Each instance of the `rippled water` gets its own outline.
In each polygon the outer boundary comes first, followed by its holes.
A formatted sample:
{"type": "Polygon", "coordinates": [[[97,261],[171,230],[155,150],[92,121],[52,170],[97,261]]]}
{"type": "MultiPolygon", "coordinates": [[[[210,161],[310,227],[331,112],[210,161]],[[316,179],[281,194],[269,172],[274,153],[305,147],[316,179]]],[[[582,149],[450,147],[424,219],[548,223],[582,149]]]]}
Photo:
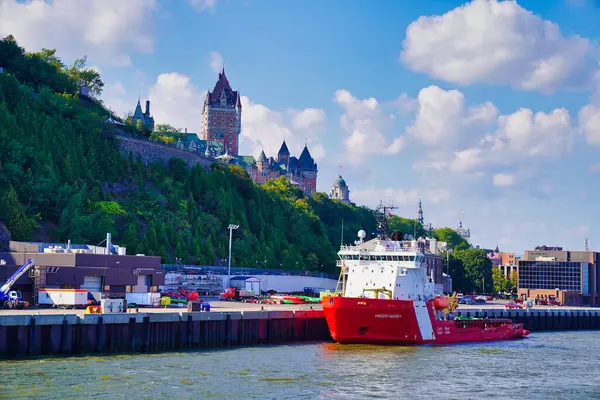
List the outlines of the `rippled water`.
{"type": "Polygon", "coordinates": [[[472,399],[495,398],[550,399],[600,399],[600,332],[560,332],[556,333],[533,333],[530,338],[518,341],[436,347],[391,347],[339,345],[327,343],[256,347],[192,352],[100,357],[85,357],[2,362],[0,369],[0,398],[77,399],[94,397],[104,399],[172,398],[181,399],[359,399],[370,398],[393,399],[472,399]]]}

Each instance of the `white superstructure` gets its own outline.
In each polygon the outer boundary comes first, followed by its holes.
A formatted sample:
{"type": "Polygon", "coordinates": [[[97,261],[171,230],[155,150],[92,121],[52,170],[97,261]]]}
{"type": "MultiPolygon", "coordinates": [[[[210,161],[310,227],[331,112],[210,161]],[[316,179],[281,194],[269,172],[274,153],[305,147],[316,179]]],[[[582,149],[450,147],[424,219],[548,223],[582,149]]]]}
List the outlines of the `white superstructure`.
{"type": "Polygon", "coordinates": [[[363,243],[362,239],[352,246],[342,246],[338,254],[339,258],[338,265],[342,268],[343,293],[343,297],[374,298],[400,300],[413,300],[417,302],[425,301],[434,297],[435,293],[434,275],[433,268],[428,271],[424,252],[420,242],[414,241],[395,241],[377,238],[363,243]]]}

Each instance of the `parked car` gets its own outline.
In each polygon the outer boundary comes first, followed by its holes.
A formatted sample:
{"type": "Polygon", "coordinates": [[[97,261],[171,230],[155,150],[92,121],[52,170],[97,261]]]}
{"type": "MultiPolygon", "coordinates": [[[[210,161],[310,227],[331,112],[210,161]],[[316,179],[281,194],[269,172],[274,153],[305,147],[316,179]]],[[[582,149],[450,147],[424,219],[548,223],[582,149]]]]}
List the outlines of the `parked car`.
{"type": "Polygon", "coordinates": [[[505,306],[506,309],[518,309],[522,308],[522,305],[514,302],[508,302],[510,303],[506,303],[505,306]]]}
{"type": "Polygon", "coordinates": [[[457,302],[460,304],[470,305],[474,305],[477,303],[470,297],[466,297],[466,296],[462,298],[457,302]]]}
{"type": "Polygon", "coordinates": [[[559,306],[561,305],[559,300],[557,299],[551,299],[549,302],[550,305],[559,306]]]}

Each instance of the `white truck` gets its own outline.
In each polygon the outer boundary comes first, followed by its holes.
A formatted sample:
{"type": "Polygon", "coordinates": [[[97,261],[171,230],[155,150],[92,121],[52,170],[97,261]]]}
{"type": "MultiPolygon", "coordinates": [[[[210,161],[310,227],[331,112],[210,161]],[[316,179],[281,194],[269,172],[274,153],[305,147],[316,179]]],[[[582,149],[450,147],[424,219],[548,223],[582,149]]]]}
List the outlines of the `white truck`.
{"type": "Polygon", "coordinates": [[[160,301],[161,297],[160,293],[151,292],[151,293],[138,292],[138,293],[133,292],[131,293],[126,293],[126,299],[128,304],[135,305],[139,307],[160,307],[160,301]]]}
{"type": "Polygon", "coordinates": [[[38,293],[38,304],[41,306],[48,306],[62,308],[85,308],[86,306],[97,302],[100,297],[100,293],[94,294],[84,289],[40,289],[38,293]]]}

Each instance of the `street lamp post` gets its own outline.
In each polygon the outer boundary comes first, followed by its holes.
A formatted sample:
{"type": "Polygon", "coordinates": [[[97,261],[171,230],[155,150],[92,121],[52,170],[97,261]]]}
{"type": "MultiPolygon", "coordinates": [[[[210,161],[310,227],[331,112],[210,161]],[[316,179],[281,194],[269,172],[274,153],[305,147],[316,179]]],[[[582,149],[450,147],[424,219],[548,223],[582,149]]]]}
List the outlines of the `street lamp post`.
{"type": "Polygon", "coordinates": [[[232,231],[238,229],[240,225],[235,225],[231,224],[228,226],[229,232],[229,247],[228,268],[228,286],[231,286],[230,279],[231,281],[231,262],[232,242],[232,231]]]}

